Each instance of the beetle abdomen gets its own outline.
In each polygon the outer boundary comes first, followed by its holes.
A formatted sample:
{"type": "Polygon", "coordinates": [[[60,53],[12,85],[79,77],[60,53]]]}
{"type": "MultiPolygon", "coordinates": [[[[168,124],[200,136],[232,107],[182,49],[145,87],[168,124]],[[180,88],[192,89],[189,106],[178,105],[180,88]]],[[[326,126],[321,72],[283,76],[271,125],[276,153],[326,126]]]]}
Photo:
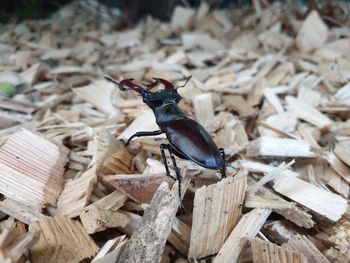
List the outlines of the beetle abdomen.
{"type": "Polygon", "coordinates": [[[165,132],[170,144],[182,155],[200,165],[206,168],[213,169],[218,169],[222,167],[224,161],[218,148],[213,140],[206,130],[197,122],[191,119],[188,118],[166,123],[162,128],[165,132]]]}

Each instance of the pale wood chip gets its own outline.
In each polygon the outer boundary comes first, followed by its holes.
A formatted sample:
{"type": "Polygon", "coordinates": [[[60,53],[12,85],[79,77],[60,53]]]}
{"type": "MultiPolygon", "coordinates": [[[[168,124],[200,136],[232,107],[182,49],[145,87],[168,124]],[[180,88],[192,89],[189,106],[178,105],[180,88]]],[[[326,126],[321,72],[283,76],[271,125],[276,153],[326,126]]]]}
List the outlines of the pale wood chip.
{"type": "Polygon", "coordinates": [[[85,172],[77,179],[72,180],[66,183],[63,191],[58,201],[57,206],[57,214],[66,216],[70,217],[74,217],[79,215],[79,214],[88,203],[94,186],[97,182],[96,167],[94,166],[85,172]]]}
{"type": "Polygon", "coordinates": [[[328,29],[326,25],[322,20],[317,12],[318,11],[312,11],[307,17],[303,23],[299,31],[296,39],[296,43],[298,47],[301,52],[307,53],[315,49],[315,48],[319,48],[323,46],[327,39],[328,35],[328,29]]]}
{"type": "Polygon", "coordinates": [[[310,262],[330,263],[330,262],[315,246],[306,236],[296,234],[296,235],[292,236],[287,243],[283,245],[283,247],[296,251],[304,255],[308,260],[308,262],[310,262]]]}
{"type": "Polygon", "coordinates": [[[67,160],[68,154],[68,149],[51,142],[36,134],[24,129],[9,137],[6,143],[0,149],[0,192],[10,198],[34,209],[40,211],[46,204],[55,205],[60,192],[62,191],[63,181],[64,166],[67,160]]]}
{"type": "Polygon", "coordinates": [[[98,251],[98,247],[90,236],[86,232],[81,224],[77,221],[62,217],[52,218],[43,219],[29,226],[29,232],[37,235],[38,239],[37,241],[30,250],[32,262],[42,263],[53,262],[59,263],[76,262],[95,255],[98,251]]]}
{"type": "MultiPolygon", "coordinates": [[[[131,237],[120,259],[120,262],[138,262],[140,258],[144,263],[148,262],[152,263],[161,261],[162,252],[163,252],[166,241],[171,230],[172,223],[180,203],[178,192],[179,185],[177,181],[170,191],[167,183],[163,182],[159,187],[152,200],[149,207],[145,212],[142,221],[140,225],[131,237]]],[[[185,192],[189,183],[189,180],[185,179],[183,183],[181,184],[182,194],[185,192]]]]}
{"type": "Polygon", "coordinates": [[[282,138],[266,136],[262,136],[262,137],[250,142],[247,148],[247,155],[251,157],[268,157],[270,158],[274,157],[291,158],[291,157],[298,158],[311,158],[316,156],[312,151],[309,144],[307,142],[300,140],[282,138]]]}
{"type": "Polygon", "coordinates": [[[299,118],[316,126],[322,129],[324,129],[329,128],[332,123],[332,121],[325,115],[315,108],[307,104],[306,103],[291,96],[287,96],[285,100],[286,100],[287,104],[287,108],[290,110],[293,110],[294,114],[299,118]]]}
{"type": "Polygon", "coordinates": [[[118,237],[107,241],[100,250],[99,252],[91,262],[92,263],[107,263],[118,262],[120,256],[124,249],[125,245],[126,245],[128,240],[127,240],[125,235],[118,237]]]}
{"type": "Polygon", "coordinates": [[[20,221],[28,225],[29,225],[41,219],[46,217],[45,215],[33,209],[22,204],[21,203],[11,199],[6,199],[0,202],[0,211],[15,218],[20,221]]]}
{"type": "Polygon", "coordinates": [[[307,258],[303,254],[286,249],[270,242],[264,241],[255,237],[251,242],[252,251],[253,255],[253,263],[264,263],[277,262],[300,263],[308,263],[307,258]]]}
{"type": "Polygon", "coordinates": [[[344,214],[347,208],[347,200],[335,194],[325,190],[317,187],[298,178],[285,176],[281,176],[276,180],[274,182],[273,189],[279,193],[293,200],[317,213],[333,221],[336,221],[341,218],[342,214],[344,214]]]}
{"type": "Polygon", "coordinates": [[[217,253],[218,252],[233,229],[241,216],[241,205],[243,202],[247,185],[246,182],[246,173],[244,174],[236,175],[235,178],[228,178],[209,186],[204,186],[196,191],[195,195],[190,247],[189,252],[189,258],[200,258],[217,253]]]}
{"type": "Polygon", "coordinates": [[[213,262],[215,263],[234,262],[238,262],[239,257],[241,256],[248,242],[248,239],[255,237],[266,220],[271,213],[271,209],[264,209],[256,208],[242,217],[234,229],[231,233],[215,258],[213,262]]]}

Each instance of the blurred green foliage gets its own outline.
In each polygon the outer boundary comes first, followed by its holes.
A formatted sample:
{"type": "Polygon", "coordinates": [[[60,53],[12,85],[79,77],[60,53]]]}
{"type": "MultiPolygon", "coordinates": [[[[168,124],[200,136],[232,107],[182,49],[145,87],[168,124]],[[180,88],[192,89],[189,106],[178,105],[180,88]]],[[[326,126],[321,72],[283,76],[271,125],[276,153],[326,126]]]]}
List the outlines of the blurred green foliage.
{"type": "Polygon", "coordinates": [[[35,19],[48,17],[51,14],[64,5],[72,1],[73,0],[2,0],[0,8],[0,22],[6,22],[13,19],[19,20],[28,19],[35,19]]]}

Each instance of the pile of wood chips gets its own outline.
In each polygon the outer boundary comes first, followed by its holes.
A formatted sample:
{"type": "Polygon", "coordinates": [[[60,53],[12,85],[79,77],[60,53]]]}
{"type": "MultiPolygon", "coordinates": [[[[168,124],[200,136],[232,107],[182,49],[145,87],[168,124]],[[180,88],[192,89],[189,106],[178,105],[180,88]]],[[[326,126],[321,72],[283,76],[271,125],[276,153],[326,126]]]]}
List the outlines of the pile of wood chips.
{"type": "Polygon", "coordinates": [[[3,197],[0,202],[0,261],[44,263],[92,262],[96,263],[117,262],[260,262],[350,262],[350,210],[348,206],[350,175],[350,28],[345,26],[328,26],[323,15],[311,10],[302,18],[296,16],[282,5],[261,7],[260,1],[254,1],[254,9],[210,10],[204,1],[197,10],[177,6],[169,24],[148,17],[132,29],[117,31],[113,25],[118,17],[104,8],[84,8],[85,2],[74,1],[48,20],[3,24],[0,31],[0,83],[8,83],[17,90],[15,96],[0,96],[0,192],[3,197]],[[185,88],[178,89],[184,98],[179,105],[187,114],[202,124],[213,137],[218,146],[226,149],[228,178],[221,180],[219,172],[202,168],[189,161],[176,159],[184,178],[182,185],[185,210],[179,211],[178,183],[167,177],[160,156],[159,145],[166,141],[165,136],[137,138],[126,148],[124,143],[134,132],[157,129],[153,114],[135,93],[121,91],[102,78],[107,74],[118,80],[131,77],[144,83],[158,76],[181,86],[189,75],[193,76],[185,88]]]}

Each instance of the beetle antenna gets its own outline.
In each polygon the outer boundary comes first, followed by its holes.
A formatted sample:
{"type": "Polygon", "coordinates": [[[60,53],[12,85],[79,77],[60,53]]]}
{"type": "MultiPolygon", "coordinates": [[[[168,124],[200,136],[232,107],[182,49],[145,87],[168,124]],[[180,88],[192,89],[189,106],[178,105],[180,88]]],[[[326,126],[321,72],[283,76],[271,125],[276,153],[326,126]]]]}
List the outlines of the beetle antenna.
{"type": "Polygon", "coordinates": [[[176,87],[176,90],[178,88],[185,87],[189,81],[192,77],[191,75],[187,77],[186,81],[183,85],[179,86],[176,87]]]}
{"type": "Polygon", "coordinates": [[[120,84],[116,81],[110,77],[108,76],[104,76],[104,77],[106,80],[111,82],[115,84],[119,87],[120,87],[120,84]]]}

